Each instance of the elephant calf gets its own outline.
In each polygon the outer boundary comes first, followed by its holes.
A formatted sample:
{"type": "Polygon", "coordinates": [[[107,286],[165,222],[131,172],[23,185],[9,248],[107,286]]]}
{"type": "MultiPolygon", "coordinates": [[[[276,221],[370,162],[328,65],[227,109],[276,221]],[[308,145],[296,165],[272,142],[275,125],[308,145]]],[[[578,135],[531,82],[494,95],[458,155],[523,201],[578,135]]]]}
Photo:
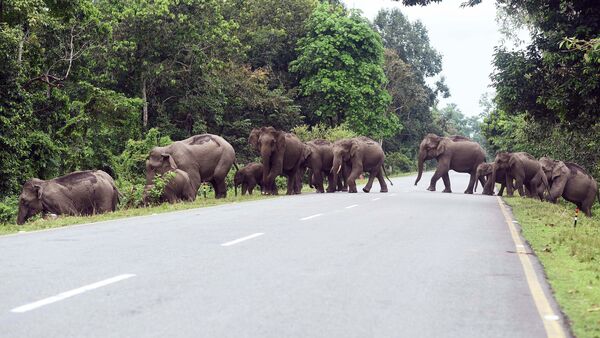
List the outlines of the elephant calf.
{"type": "Polygon", "coordinates": [[[546,176],[542,170],[541,164],[531,155],[525,152],[517,152],[513,153],[505,152],[500,152],[496,155],[491,178],[492,181],[497,181],[496,177],[501,170],[505,170],[507,191],[509,196],[513,196],[515,187],[521,196],[534,197],[539,197],[542,201],[544,198],[544,190],[547,190],[549,186],[546,176]],[[527,188],[527,194],[525,191],[527,188]]]}
{"type": "Polygon", "coordinates": [[[19,199],[19,208],[17,220],[17,224],[22,225],[31,217],[41,212],[59,215],[89,215],[107,212],[116,210],[119,197],[119,193],[111,176],[100,170],[88,171],[78,171],[50,180],[43,180],[35,178],[28,180],[23,186],[19,199]]]}
{"type": "Polygon", "coordinates": [[[237,187],[241,185],[242,188],[241,193],[243,195],[248,194],[252,195],[254,188],[258,185],[262,190],[263,182],[263,165],[259,163],[254,163],[250,163],[235,173],[234,182],[235,193],[237,196],[237,187]]]}
{"type": "Polygon", "coordinates": [[[600,195],[597,182],[584,168],[574,163],[560,161],[554,160],[548,157],[542,157],[539,161],[541,165],[550,186],[550,192],[546,199],[554,204],[561,195],[566,200],[575,204],[588,216],[592,216],[591,209],[596,200],[600,201],[600,195]]]}
{"type": "MultiPolygon", "coordinates": [[[[159,199],[160,202],[168,202],[172,204],[182,201],[186,201],[190,202],[196,199],[197,192],[193,186],[189,176],[185,171],[179,169],[175,169],[167,172],[174,172],[175,176],[169,180],[169,181],[165,186],[162,194],[159,199]]],[[[150,193],[149,195],[150,190],[154,188],[154,184],[147,184],[144,189],[143,200],[144,204],[149,204],[151,200],[150,193]]]]}
{"type": "Polygon", "coordinates": [[[496,178],[494,182],[490,180],[493,170],[493,163],[482,163],[478,165],[476,173],[475,190],[477,190],[477,186],[479,181],[483,181],[483,178],[485,178],[485,183],[483,186],[483,190],[482,194],[487,195],[494,195],[494,184],[500,182],[501,186],[497,196],[502,196],[506,185],[506,172],[502,169],[498,169],[496,173],[496,178]]]}

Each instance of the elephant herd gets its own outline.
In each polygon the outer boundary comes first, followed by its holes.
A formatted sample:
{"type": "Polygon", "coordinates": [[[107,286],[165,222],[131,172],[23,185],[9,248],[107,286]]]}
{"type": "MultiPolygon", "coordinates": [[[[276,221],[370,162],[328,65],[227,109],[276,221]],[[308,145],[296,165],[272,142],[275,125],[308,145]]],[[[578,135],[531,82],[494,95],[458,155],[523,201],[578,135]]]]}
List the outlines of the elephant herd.
{"type": "MultiPolygon", "coordinates": [[[[303,142],[295,135],[269,126],[251,130],[248,141],[261,158],[261,163],[251,163],[238,170],[234,148],[222,137],[210,134],[196,135],[184,140],[174,142],[167,146],[152,148],[146,162],[146,184],[143,195],[144,203],[148,200],[157,176],[167,178],[159,200],[171,203],[194,200],[203,182],[211,184],[217,198],[225,198],[227,193],[226,178],[232,166],[236,168],[234,179],[235,194],[239,185],[243,194],[252,194],[257,185],[263,194],[278,194],[276,178],[281,175],[287,177],[287,194],[299,194],[302,189],[302,179],[308,170],[309,184],[319,193],[340,191],[357,192],[356,179],[364,172],[368,173],[368,182],[362,190],[368,193],[377,178],[381,192],[387,192],[384,163],[385,155],[380,144],[369,138],[362,136],[330,142],[322,139],[303,142]],[[327,189],[323,186],[327,177],[327,189]]],[[[524,152],[499,152],[493,163],[485,163],[486,153],[479,144],[463,136],[443,137],[428,133],[419,146],[417,184],[421,178],[426,160],[437,159],[437,168],[427,189],[435,192],[437,181],[441,178],[445,186],[444,192],[452,192],[448,170],[470,174],[470,180],[465,193],[472,194],[477,187],[477,182],[481,182],[484,194],[493,196],[495,183],[500,183],[499,196],[506,190],[510,197],[517,189],[520,195],[555,202],[560,197],[577,205],[586,215],[591,216],[591,208],[597,198],[600,202],[597,182],[579,165],[543,157],[538,160],[524,152]]],[[[74,215],[89,215],[116,210],[120,195],[112,177],[102,170],[76,171],[51,180],[29,179],[23,186],[19,201],[17,223],[21,225],[29,218],[39,213],[74,215]]]]}
{"type": "MultiPolygon", "coordinates": [[[[146,184],[143,195],[144,204],[149,200],[157,177],[166,178],[159,200],[171,203],[194,200],[203,182],[209,183],[214,189],[216,198],[224,198],[227,194],[226,178],[232,166],[235,166],[234,187],[237,195],[237,186],[242,186],[242,194],[251,193],[259,185],[263,194],[277,194],[276,176],[287,176],[287,194],[299,194],[302,189],[302,179],[308,169],[310,186],[315,188],[317,192],[325,192],[324,180],[327,176],[327,192],[344,191],[357,192],[355,180],[364,172],[369,172],[369,181],[362,191],[369,192],[376,177],[379,181],[382,192],[387,192],[387,186],[383,178],[385,156],[380,144],[366,137],[359,137],[332,142],[320,139],[302,143],[296,135],[268,126],[251,130],[248,142],[260,155],[262,163],[251,163],[239,170],[237,166],[234,148],[220,136],[209,134],[196,135],[184,140],[174,142],[166,146],[152,148],[146,162],[146,184]]],[[[19,201],[17,221],[19,226],[36,214],[43,213],[70,215],[88,215],[102,213],[116,210],[120,195],[112,177],[100,169],[74,172],[51,180],[30,179],[23,186],[19,201]]]]}
{"type": "Polygon", "coordinates": [[[495,183],[500,183],[499,197],[503,194],[505,187],[509,196],[513,196],[515,189],[519,191],[520,196],[540,199],[554,203],[561,197],[574,204],[588,216],[591,216],[591,209],[596,200],[600,201],[600,194],[596,180],[583,168],[578,164],[556,160],[546,157],[538,159],[525,152],[498,152],[493,163],[485,163],[485,152],[479,144],[463,136],[455,136],[443,137],[432,134],[428,134],[420,144],[418,160],[418,174],[415,185],[420,181],[425,160],[437,159],[437,168],[431,180],[428,190],[435,191],[436,182],[442,177],[445,187],[444,192],[452,192],[448,172],[450,170],[470,174],[470,181],[465,193],[472,194],[477,185],[478,180],[483,186],[483,195],[493,195],[495,183]]]}

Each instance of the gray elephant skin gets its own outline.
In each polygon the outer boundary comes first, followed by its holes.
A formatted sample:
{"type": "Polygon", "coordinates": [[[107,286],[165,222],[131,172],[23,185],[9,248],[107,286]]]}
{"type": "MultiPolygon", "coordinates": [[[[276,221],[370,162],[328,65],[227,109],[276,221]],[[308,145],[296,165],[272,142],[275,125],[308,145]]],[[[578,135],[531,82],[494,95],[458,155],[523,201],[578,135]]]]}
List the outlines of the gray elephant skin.
{"type": "Polygon", "coordinates": [[[219,136],[210,134],[196,135],[184,140],[174,142],[168,146],[160,147],[154,147],[150,152],[146,165],[147,185],[153,184],[153,179],[156,174],[163,174],[168,171],[175,169],[179,169],[184,171],[188,174],[192,186],[195,192],[197,192],[202,182],[208,182],[213,186],[216,198],[224,198],[227,194],[227,187],[225,181],[227,175],[235,160],[235,152],[233,148],[226,140],[219,136]]]}
{"type": "Polygon", "coordinates": [[[504,170],[500,169],[497,171],[495,183],[490,180],[493,170],[493,163],[485,163],[485,162],[478,165],[476,173],[476,178],[474,191],[478,190],[477,189],[477,185],[481,178],[485,178],[485,184],[483,184],[483,190],[482,194],[487,195],[494,195],[494,184],[497,183],[502,184],[497,196],[502,196],[506,185],[506,174],[504,170]]]}
{"type": "MultiPolygon", "coordinates": [[[[174,172],[175,176],[165,185],[164,190],[159,200],[161,202],[168,202],[172,204],[182,201],[190,202],[196,200],[197,191],[193,187],[188,174],[184,171],[179,169],[173,169],[167,172],[174,172]]],[[[147,184],[144,189],[143,200],[144,204],[149,204],[150,200],[149,192],[154,186],[154,184],[147,184]]]]}
{"type": "Polygon", "coordinates": [[[518,190],[520,195],[524,197],[536,197],[543,201],[544,197],[544,191],[548,189],[549,185],[546,176],[542,170],[541,163],[531,155],[525,152],[517,152],[513,153],[507,152],[499,152],[496,156],[490,181],[495,182],[500,170],[504,170],[506,174],[506,186],[508,196],[513,196],[515,188],[518,190]],[[526,193],[524,187],[528,190],[526,193]]]}
{"type": "Polygon", "coordinates": [[[545,174],[550,186],[550,190],[546,200],[555,203],[560,196],[566,200],[573,203],[588,216],[592,216],[591,209],[596,200],[600,201],[600,195],[597,182],[584,168],[575,163],[554,160],[548,157],[542,157],[539,161],[545,174]]]}
{"type": "Polygon", "coordinates": [[[35,178],[28,180],[23,186],[19,199],[19,208],[17,220],[17,224],[22,225],[31,217],[39,213],[51,213],[59,215],[89,215],[115,211],[119,200],[119,193],[111,176],[100,170],[78,171],[56,178],[48,180],[43,180],[35,178]]]}
{"type": "MultiPolygon", "coordinates": [[[[466,137],[456,135],[447,137],[443,137],[433,134],[427,134],[419,146],[418,163],[418,174],[415,182],[415,186],[421,180],[425,160],[437,159],[437,167],[427,190],[432,191],[436,191],[436,183],[441,177],[446,188],[442,192],[451,193],[451,185],[448,173],[450,169],[460,173],[468,173],[471,177],[467,189],[463,192],[472,195],[476,178],[477,166],[485,161],[485,152],[480,145],[466,137]]],[[[483,185],[485,182],[482,177],[481,182],[483,185]]]]}
{"type": "Polygon", "coordinates": [[[275,182],[276,176],[283,175],[287,177],[287,195],[300,194],[302,186],[298,184],[298,177],[305,147],[295,134],[277,130],[272,127],[262,127],[251,131],[248,141],[260,154],[263,167],[263,193],[274,195],[278,194],[277,187],[275,182]]]}
{"type": "Polygon", "coordinates": [[[345,165],[348,169],[347,180],[349,194],[357,192],[355,179],[364,172],[368,172],[370,175],[367,183],[363,189],[366,193],[370,192],[374,179],[377,178],[380,184],[380,192],[384,193],[388,191],[386,183],[383,176],[384,172],[383,163],[384,165],[385,155],[380,144],[373,140],[367,137],[362,136],[349,139],[344,139],[336,141],[333,145],[333,149],[334,157],[331,172],[334,176],[334,182],[337,182],[338,176],[345,165]]]}
{"type": "Polygon", "coordinates": [[[327,192],[330,193],[335,192],[338,187],[338,185],[331,170],[333,166],[333,160],[334,156],[333,151],[333,144],[327,140],[317,139],[305,143],[307,148],[309,151],[305,161],[305,166],[309,169],[311,186],[312,184],[318,193],[324,193],[324,179],[326,176],[328,181],[327,192]]]}
{"type": "Polygon", "coordinates": [[[247,193],[252,195],[254,188],[258,185],[262,190],[263,182],[263,165],[259,163],[252,162],[247,165],[236,172],[234,178],[234,185],[237,196],[237,190],[238,186],[241,186],[241,194],[244,195],[247,193]]]}

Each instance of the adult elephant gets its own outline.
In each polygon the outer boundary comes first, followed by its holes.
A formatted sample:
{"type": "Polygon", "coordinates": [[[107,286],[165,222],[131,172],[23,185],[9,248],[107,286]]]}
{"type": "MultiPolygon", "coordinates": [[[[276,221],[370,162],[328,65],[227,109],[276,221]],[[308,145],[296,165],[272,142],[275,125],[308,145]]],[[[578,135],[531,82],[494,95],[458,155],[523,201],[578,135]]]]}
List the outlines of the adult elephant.
{"type": "Polygon", "coordinates": [[[209,182],[214,188],[216,198],[226,198],[227,190],[225,179],[230,169],[235,161],[235,152],[233,148],[226,140],[219,136],[210,134],[202,134],[196,135],[184,140],[174,142],[166,147],[155,147],[151,150],[146,165],[147,184],[152,184],[155,174],[163,174],[168,171],[179,169],[185,171],[189,176],[190,183],[196,193],[202,182],[209,182]]]}
{"type": "Polygon", "coordinates": [[[249,144],[253,146],[260,154],[263,167],[263,193],[275,195],[278,194],[277,187],[275,181],[276,177],[284,174],[287,178],[287,195],[300,194],[301,190],[301,184],[297,184],[298,178],[297,178],[302,161],[306,158],[305,150],[305,145],[300,141],[296,135],[278,130],[272,127],[263,127],[253,129],[249,136],[249,144]]]}
{"type": "Polygon", "coordinates": [[[383,176],[385,170],[383,166],[385,155],[380,144],[373,140],[367,137],[362,136],[349,139],[344,139],[336,141],[333,145],[333,163],[331,172],[334,176],[334,182],[337,182],[339,174],[345,166],[349,172],[346,181],[348,185],[348,192],[353,193],[357,192],[355,179],[362,173],[367,171],[370,175],[366,185],[362,190],[367,193],[370,192],[374,179],[377,178],[380,184],[380,192],[384,193],[389,191],[383,176]]]}
{"type": "Polygon", "coordinates": [[[584,168],[574,163],[555,160],[548,157],[542,157],[539,161],[550,186],[549,194],[546,199],[552,203],[556,203],[557,199],[562,196],[565,200],[572,202],[588,216],[592,216],[591,209],[596,200],[600,201],[600,195],[597,182],[584,168]]]}
{"type": "Polygon", "coordinates": [[[334,179],[334,175],[331,171],[333,164],[334,153],[333,152],[333,144],[327,140],[317,139],[305,143],[308,150],[308,155],[305,161],[306,168],[308,167],[310,175],[310,182],[319,193],[325,193],[324,184],[324,177],[327,177],[328,183],[327,192],[331,193],[336,191],[336,180],[334,179]]]}
{"type": "MultiPolygon", "coordinates": [[[[469,173],[471,177],[467,188],[464,193],[468,194],[472,194],[476,178],[476,171],[479,164],[485,162],[485,152],[479,144],[465,137],[456,135],[448,137],[443,137],[433,134],[427,134],[420,144],[418,158],[418,175],[415,181],[415,186],[421,180],[425,160],[437,159],[437,168],[431,180],[430,185],[427,190],[432,191],[436,191],[436,182],[442,177],[445,187],[443,192],[450,193],[452,192],[448,173],[450,169],[461,173],[469,173]]],[[[485,182],[482,178],[480,183],[485,184],[485,182]]]]}
{"type": "Polygon", "coordinates": [[[533,197],[537,197],[543,200],[544,190],[548,190],[548,182],[541,165],[533,156],[525,152],[517,152],[513,153],[507,152],[499,152],[496,156],[490,181],[495,182],[498,175],[501,170],[505,170],[507,192],[508,196],[513,196],[515,187],[521,196],[533,197]],[[528,190],[526,194],[524,187],[528,190]]]}
{"type": "Polygon", "coordinates": [[[50,180],[43,180],[35,178],[28,180],[23,186],[19,199],[19,207],[17,219],[17,224],[22,225],[31,217],[39,213],[51,213],[59,215],[89,215],[107,212],[116,210],[119,197],[119,193],[111,176],[100,170],[78,171],[50,180]]]}

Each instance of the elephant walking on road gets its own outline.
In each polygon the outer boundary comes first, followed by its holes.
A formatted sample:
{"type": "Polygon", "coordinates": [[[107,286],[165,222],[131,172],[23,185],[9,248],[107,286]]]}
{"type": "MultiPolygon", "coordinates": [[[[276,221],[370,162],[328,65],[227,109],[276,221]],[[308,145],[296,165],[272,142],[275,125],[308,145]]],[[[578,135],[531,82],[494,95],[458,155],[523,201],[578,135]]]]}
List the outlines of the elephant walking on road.
{"type": "Polygon", "coordinates": [[[298,184],[298,173],[305,155],[305,145],[300,141],[296,135],[282,131],[277,130],[272,127],[264,127],[252,130],[249,136],[249,143],[260,153],[263,167],[263,193],[275,195],[278,193],[275,181],[276,177],[284,174],[287,178],[287,195],[300,194],[301,190],[301,184],[298,184]]]}
{"type": "MultiPolygon", "coordinates": [[[[468,173],[471,175],[468,187],[464,193],[469,194],[473,193],[476,177],[477,166],[485,161],[485,152],[479,144],[463,136],[457,136],[443,137],[432,134],[428,134],[422,141],[419,148],[418,163],[418,175],[415,181],[415,186],[421,180],[425,160],[437,159],[437,168],[431,180],[430,185],[427,190],[432,191],[436,191],[436,182],[442,177],[445,187],[443,192],[450,193],[452,192],[448,173],[450,169],[461,173],[468,173]]],[[[481,183],[485,184],[484,178],[480,178],[481,183]]]]}
{"type": "Polygon", "coordinates": [[[494,184],[500,182],[501,186],[497,196],[502,196],[506,185],[506,172],[502,169],[498,169],[496,176],[496,181],[491,183],[490,179],[493,171],[493,163],[482,163],[478,165],[476,173],[476,178],[474,191],[476,191],[478,182],[481,181],[481,178],[485,178],[485,184],[483,184],[483,190],[482,194],[487,195],[494,195],[494,184]]]}
{"type": "Polygon", "coordinates": [[[585,169],[575,163],[559,161],[546,157],[542,157],[539,161],[550,186],[550,191],[547,200],[555,204],[557,199],[562,196],[566,200],[575,204],[588,216],[592,216],[591,209],[596,200],[600,201],[600,195],[597,182],[585,169]]]}
{"type": "Polygon", "coordinates": [[[383,166],[385,157],[383,150],[380,144],[367,137],[362,136],[349,139],[344,139],[336,141],[333,145],[333,149],[334,157],[331,172],[334,176],[334,181],[337,182],[339,174],[345,166],[349,171],[347,179],[348,189],[349,193],[356,193],[357,191],[355,179],[364,172],[369,172],[370,176],[366,185],[362,190],[367,193],[370,192],[374,179],[377,178],[380,184],[380,192],[384,193],[389,191],[383,176],[385,170],[383,166]]]}
{"type": "Polygon", "coordinates": [[[28,180],[23,186],[19,199],[19,206],[17,224],[22,225],[31,217],[39,213],[51,213],[59,215],[89,215],[107,212],[116,210],[119,197],[119,193],[111,176],[101,170],[78,171],[50,180],[43,180],[35,178],[28,180]]]}
{"type": "MultiPolygon", "coordinates": [[[[496,177],[502,169],[506,172],[506,184],[508,196],[513,196],[515,187],[521,196],[536,197],[543,201],[544,197],[544,191],[548,189],[549,185],[546,176],[542,170],[541,164],[531,155],[525,152],[517,152],[513,153],[505,152],[499,152],[496,156],[489,184],[496,181],[496,177]],[[528,190],[526,194],[524,187],[528,190]]],[[[487,192],[492,187],[486,187],[487,192]]]]}
{"type": "Polygon", "coordinates": [[[189,176],[190,181],[195,192],[197,192],[202,182],[209,182],[214,188],[216,198],[226,198],[227,190],[225,179],[230,169],[235,161],[235,152],[233,148],[226,140],[219,136],[210,134],[196,135],[184,140],[174,142],[166,147],[154,147],[150,152],[149,158],[146,163],[146,180],[148,185],[153,183],[153,179],[156,174],[163,174],[168,171],[176,169],[180,169],[186,172],[189,176]]]}
{"type": "Polygon", "coordinates": [[[327,140],[317,139],[305,143],[308,150],[308,156],[305,161],[305,165],[309,168],[310,178],[310,182],[319,193],[325,193],[324,184],[324,179],[326,176],[328,181],[327,192],[330,193],[336,191],[336,180],[334,179],[334,175],[331,171],[333,164],[333,160],[334,156],[333,151],[333,144],[327,140]]]}

